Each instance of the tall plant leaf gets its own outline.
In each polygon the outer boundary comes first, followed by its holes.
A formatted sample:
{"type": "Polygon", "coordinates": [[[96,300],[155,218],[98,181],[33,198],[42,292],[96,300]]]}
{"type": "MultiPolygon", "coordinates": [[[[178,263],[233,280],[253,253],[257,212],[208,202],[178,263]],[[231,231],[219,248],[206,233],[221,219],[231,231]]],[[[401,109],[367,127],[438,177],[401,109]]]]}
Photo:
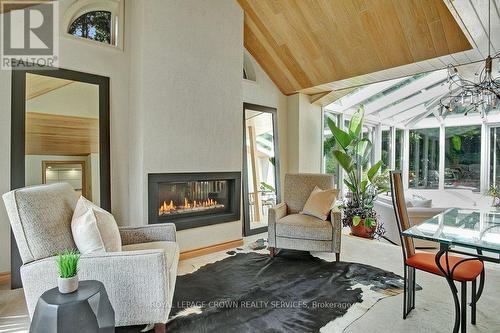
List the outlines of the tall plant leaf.
{"type": "Polygon", "coordinates": [[[352,141],[352,139],[349,135],[349,134],[337,127],[334,122],[330,119],[327,119],[327,122],[330,129],[335,139],[345,151],[352,141]]]}
{"type": "Polygon", "coordinates": [[[340,150],[334,150],[333,153],[334,158],[335,158],[343,169],[348,173],[352,171],[354,166],[353,159],[348,155],[342,151],[340,150]]]}
{"type": "Polygon", "coordinates": [[[359,138],[362,130],[363,121],[364,113],[364,107],[360,106],[358,110],[354,114],[351,119],[350,121],[349,128],[349,135],[353,138],[359,138]]]}
{"type": "Polygon", "coordinates": [[[368,183],[368,181],[367,180],[363,180],[360,184],[360,188],[362,193],[364,193],[366,190],[368,183]]]}
{"type": "Polygon", "coordinates": [[[367,173],[368,179],[371,181],[369,182],[373,182],[374,177],[377,173],[381,167],[382,165],[382,161],[380,160],[369,169],[367,173]]]}
{"type": "Polygon", "coordinates": [[[356,192],[356,188],[351,182],[346,179],[344,179],[344,182],[351,192],[356,192]]]}
{"type": "Polygon", "coordinates": [[[369,158],[371,153],[372,147],[372,143],[367,139],[361,139],[357,144],[357,148],[356,146],[357,153],[362,159],[369,158]]]}

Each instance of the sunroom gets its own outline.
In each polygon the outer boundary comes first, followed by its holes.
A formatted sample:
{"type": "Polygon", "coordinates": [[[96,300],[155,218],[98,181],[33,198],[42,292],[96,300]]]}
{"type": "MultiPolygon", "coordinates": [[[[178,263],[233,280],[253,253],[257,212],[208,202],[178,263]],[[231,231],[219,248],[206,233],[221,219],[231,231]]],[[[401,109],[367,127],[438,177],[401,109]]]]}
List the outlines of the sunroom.
{"type": "MultiPolygon", "coordinates": [[[[346,129],[353,114],[362,106],[364,107],[363,135],[371,140],[373,144],[370,162],[383,160],[382,170],[398,170],[402,172],[405,188],[419,190],[443,190],[454,189],[467,190],[479,195],[484,194],[497,185],[500,179],[500,108],[495,97],[468,94],[460,85],[464,80],[477,81],[484,63],[475,63],[459,67],[456,75],[453,68],[439,70],[372,84],[354,89],[327,106],[323,108],[323,172],[335,174],[338,187],[344,190],[343,175],[331,152],[334,141],[326,120],[331,119],[338,127],[346,129]]],[[[498,63],[494,63],[493,73],[498,73],[498,63]]]]}

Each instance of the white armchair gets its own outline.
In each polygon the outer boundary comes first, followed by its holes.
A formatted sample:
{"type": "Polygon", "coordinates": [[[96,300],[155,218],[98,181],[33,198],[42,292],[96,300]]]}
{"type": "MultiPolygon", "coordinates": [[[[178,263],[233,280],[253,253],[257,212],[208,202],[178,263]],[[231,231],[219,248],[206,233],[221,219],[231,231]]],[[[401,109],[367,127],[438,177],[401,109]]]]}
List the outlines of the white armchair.
{"type": "Polygon", "coordinates": [[[313,189],[317,186],[323,189],[330,189],[334,188],[334,178],[332,175],[318,174],[290,174],[285,174],[284,191],[284,201],[274,207],[269,209],[268,224],[268,238],[270,254],[274,256],[278,249],[289,249],[305,251],[311,251],[330,252],[336,254],[336,261],[340,260],[342,222],[340,212],[337,208],[331,209],[329,218],[326,221],[306,215],[298,214],[302,210],[313,189]]]}
{"type": "MultiPolygon", "coordinates": [[[[81,280],[95,279],[102,282],[105,286],[111,303],[115,311],[115,320],[116,326],[155,324],[158,331],[163,331],[171,309],[179,257],[179,250],[176,240],[175,224],[160,224],[140,227],[121,227],[120,232],[124,251],[82,255],[79,265],[79,276],[81,280]]],[[[2,195],[22,260],[21,275],[30,318],[32,318],[38,297],[45,291],[57,286],[57,271],[54,255],[66,249],[76,248],[71,232],[71,218],[78,199],[69,184],[60,183],[23,188],[2,195]]]]}

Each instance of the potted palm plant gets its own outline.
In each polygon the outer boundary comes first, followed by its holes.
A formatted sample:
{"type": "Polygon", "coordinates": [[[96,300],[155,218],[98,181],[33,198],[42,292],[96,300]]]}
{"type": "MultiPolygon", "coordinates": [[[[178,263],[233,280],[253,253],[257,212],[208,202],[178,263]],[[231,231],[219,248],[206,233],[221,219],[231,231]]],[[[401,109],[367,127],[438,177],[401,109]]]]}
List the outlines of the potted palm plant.
{"type": "Polygon", "coordinates": [[[351,119],[347,132],[337,127],[331,119],[328,119],[328,125],[335,139],[335,145],[332,151],[333,156],[345,173],[344,183],[347,187],[348,191],[346,198],[341,208],[343,215],[342,219],[344,226],[350,226],[352,235],[368,238],[372,238],[376,235],[382,236],[384,232],[382,224],[377,219],[377,215],[373,208],[373,203],[379,193],[388,191],[388,173],[379,173],[383,161],[378,161],[368,168],[370,158],[372,149],[372,143],[368,138],[364,138],[362,133],[364,114],[364,108],[361,106],[351,119]]]}
{"type": "Polygon", "coordinates": [[[67,250],[57,256],[56,262],[58,269],[59,274],[58,281],[58,286],[59,292],[64,294],[73,292],[77,290],[79,281],[78,278],[78,262],[80,258],[80,254],[76,251],[72,250],[67,250]]]}

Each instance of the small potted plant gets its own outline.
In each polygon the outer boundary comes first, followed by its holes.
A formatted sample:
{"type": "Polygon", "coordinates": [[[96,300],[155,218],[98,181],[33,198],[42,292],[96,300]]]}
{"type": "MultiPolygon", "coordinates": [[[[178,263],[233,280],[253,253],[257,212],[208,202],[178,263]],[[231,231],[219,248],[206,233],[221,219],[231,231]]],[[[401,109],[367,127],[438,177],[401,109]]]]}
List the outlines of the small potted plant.
{"type": "Polygon", "coordinates": [[[500,191],[497,186],[491,186],[487,193],[488,195],[492,197],[492,203],[491,205],[493,210],[500,210],[500,191]]]}
{"type": "Polygon", "coordinates": [[[362,129],[363,127],[364,109],[361,107],[352,117],[347,132],[337,127],[331,119],[328,119],[328,124],[335,140],[335,148],[332,150],[333,156],[345,172],[346,176],[344,182],[348,189],[347,197],[341,208],[343,215],[342,220],[344,226],[350,226],[352,235],[368,238],[373,238],[375,234],[381,236],[385,233],[382,224],[378,222],[376,213],[373,208],[373,203],[379,193],[385,192],[389,190],[388,172],[378,173],[382,165],[382,161],[375,162],[368,170],[368,165],[371,154],[372,144],[370,140],[363,137],[362,129]]]}
{"type": "Polygon", "coordinates": [[[68,293],[72,293],[78,289],[78,263],[80,258],[80,254],[74,250],[67,250],[59,254],[56,261],[58,269],[59,274],[58,281],[58,286],[59,292],[64,294],[68,293]]]}

